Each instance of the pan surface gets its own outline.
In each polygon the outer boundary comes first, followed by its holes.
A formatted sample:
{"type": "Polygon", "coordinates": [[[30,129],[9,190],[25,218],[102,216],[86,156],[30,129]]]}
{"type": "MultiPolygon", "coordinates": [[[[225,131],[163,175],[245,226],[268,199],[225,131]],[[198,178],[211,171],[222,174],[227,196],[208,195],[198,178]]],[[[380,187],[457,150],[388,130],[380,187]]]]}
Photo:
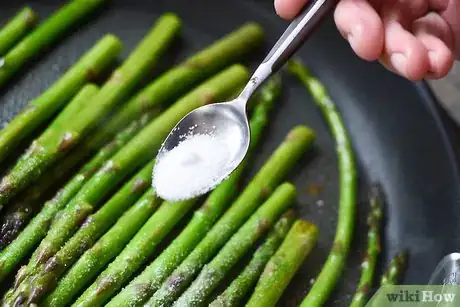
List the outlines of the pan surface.
{"type": "MultiPolygon", "coordinates": [[[[373,180],[381,183],[387,198],[383,262],[387,263],[394,254],[406,247],[410,252],[409,266],[403,282],[409,284],[425,284],[437,263],[446,253],[455,251],[460,233],[459,180],[456,157],[436,102],[424,83],[413,84],[391,74],[377,64],[369,64],[358,59],[340,36],[329,18],[303,47],[298,54],[313,71],[326,85],[341,111],[352,138],[352,142],[358,159],[360,184],[356,226],[352,250],[349,256],[346,269],[328,306],[348,306],[348,301],[356,286],[359,275],[359,265],[366,241],[365,217],[367,213],[366,186],[373,180]]],[[[272,0],[217,1],[205,0],[188,1],[184,0],[114,0],[111,5],[103,10],[28,67],[4,90],[0,91],[0,122],[7,122],[30,100],[53,83],[75,60],[104,34],[111,32],[120,37],[125,44],[124,57],[153,24],[157,16],[168,11],[176,12],[184,21],[183,34],[175,49],[163,63],[170,65],[231,31],[246,21],[254,20],[262,24],[266,32],[266,44],[262,53],[251,59],[251,68],[261,60],[288,24],[276,16],[272,7],[272,0]]],[[[317,275],[330,250],[335,231],[338,195],[336,157],[334,144],[322,119],[305,89],[291,77],[286,75],[282,100],[275,111],[265,139],[257,155],[251,175],[258,169],[294,125],[307,124],[317,131],[318,138],[314,150],[299,166],[290,178],[299,188],[297,208],[303,217],[318,224],[320,231],[319,243],[294,279],[280,302],[280,306],[297,306],[308,291],[311,279],[317,275]],[[320,185],[321,193],[317,195],[308,192],[311,185],[320,185]]],[[[64,1],[54,0],[2,0],[0,4],[0,20],[6,20],[25,4],[29,4],[45,18],[64,1]]]]}

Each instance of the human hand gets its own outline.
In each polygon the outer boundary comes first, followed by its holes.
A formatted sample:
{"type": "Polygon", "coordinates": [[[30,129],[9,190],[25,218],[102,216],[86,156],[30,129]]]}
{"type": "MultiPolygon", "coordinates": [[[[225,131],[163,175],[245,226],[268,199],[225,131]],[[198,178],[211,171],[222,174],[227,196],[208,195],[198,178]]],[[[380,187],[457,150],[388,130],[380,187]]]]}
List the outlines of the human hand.
{"type": "MultiPolygon", "coordinates": [[[[455,58],[460,60],[460,0],[341,0],[337,5],[334,14],[334,19],[340,33],[349,43],[356,54],[361,58],[368,61],[378,60],[389,70],[413,81],[424,79],[438,79],[447,75],[452,68],[455,58]]],[[[287,20],[293,19],[297,15],[308,0],[275,0],[275,8],[278,15],[287,20]]]]}

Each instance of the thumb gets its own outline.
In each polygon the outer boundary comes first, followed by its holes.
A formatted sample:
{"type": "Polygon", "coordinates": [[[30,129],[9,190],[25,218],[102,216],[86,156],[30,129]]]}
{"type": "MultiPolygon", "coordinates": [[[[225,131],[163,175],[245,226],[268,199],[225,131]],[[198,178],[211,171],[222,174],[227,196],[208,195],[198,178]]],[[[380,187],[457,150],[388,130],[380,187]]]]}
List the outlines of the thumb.
{"type": "Polygon", "coordinates": [[[282,18],[287,20],[291,20],[295,18],[305,5],[306,4],[308,0],[275,0],[274,3],[276,13],[282,18]]]}

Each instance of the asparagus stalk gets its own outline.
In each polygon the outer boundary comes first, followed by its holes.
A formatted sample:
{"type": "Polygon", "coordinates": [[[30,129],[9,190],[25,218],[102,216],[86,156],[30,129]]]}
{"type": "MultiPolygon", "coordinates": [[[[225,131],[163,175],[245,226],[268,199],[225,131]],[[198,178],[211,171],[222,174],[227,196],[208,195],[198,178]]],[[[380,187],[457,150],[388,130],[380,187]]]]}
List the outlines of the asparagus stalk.
{"type": "Polygon", "coordinates": [[[257,249],[249,263],[233,282],[214,300],[208,305],[211,307],[229,307],[241,305],[242,301],[256,284],[266,265],[270,259],[275,253],[286,236],[294,221],[295,216],[293,210],[288,210],[275,225],[267,237],[264,243],[257,249]]]}
{"type": "Polygon", "coordinates": [[[68,156],[66,160],[73,160],[79,162],[106,143],[115,134],[122,128],[126,126],[141,114],[150,113],[159,114],[163,104],[174,99],[199,82],[212,75],[230,63],[246,54],[260,43],[263,37],[263,31],[257,24],[249,23],[236,30],[199,52],[185,60],[185,61],[156,79],[149,85],[142,90],[118,110],[115,115],[110,117],[104,125],[92,131],[88,137],[79,144],[79,150],[72,151],[68,156]]]}
{"type": "Polygon", "coordinates": [[[229,239],[246,220],[271,193],[295,165],[300,157],[305,153],[315,139],[315,132],[304,126],[297,126],[290,131],[284,141],[272,155],[266,163],[259,171],[250,183],[229,209],[206,235],[203,239],[180,265],[173,272],[163,283],[161,287],[152,295],[151,303],[156,306],[171,305],[174,301],[190,283],[196,275],[201,269],[229,239]]]}
{"type": "MultiPolygon", "coordinates": [[[[34,271],[18,286],[16,292],[21,294],[21,299],[27,302],[27,304],[37,303],[38,304],[42,296],[54,288],[59,277],[65,272],[66,268],[71,266],[87,249],[93,245],[96,241],[123,213],[128,208],[136,202],[148,188],[150,184],[153,167],[153,162],[150,162],[143,168],[115,194],[111,198],[111,199],[94,214],[89,216],[75,235],[67,241],[65,245],[41,267],[36,267],[34,271]]],[[[154,204],[159,204],[158,200],[154,199],[154,204]]]]}
{"type": "MultiPolygon", "coordinates": [[[[281,215],[284,212],[291,206],[296,196],[296,187],[289,183],[284,183],[277,188],[270,197],[231,238],[211,261],[203,267],[200,273],[187,290],[174,302],[173,306],[179,307],[194,306],[201,306],[205,304],[206,300],[234,266],[250,249],[272,226],[281,215]]],[[[154,299],[152,305],[156,306],[154,299]]],[[[146,306],[150,306],[149,302],[146,306]]]]}
{"type": "MultiPolygon", "coordinates": [[[[0,281],[2,281],[14,268],[32,249],[40,240],[44,238],[51,222],[54,217],[71,199],[81,188],[84,184],[100,167],[105,162],[109,159],[121,148],[128,142],[144,127],[145,127],[155,113],[147,113],[140,119],[134,122],[116,136],[114,140],[105,146],[86,164],[79,171],[52,199],[45,203],[44,207],[40,212],[26,227],[20,234],[0,255],[0,281]]],[[[65,171],[72,168],[78,162],[66,157],[60,164],[60,167],[50,171],[43,179],[44,180],[49,177],[55,178],[57,182],[63,176],[65,171]]],[[[17,274],[17,284],[22,280],[22,274],[17,274]]],[[[20,224],[25,223],[24,218],[19,221],[14,221],[20,224]]],[[[40,183],[36,187],[40,189],[40,183]]]]}
{"type": "Polygon", "coordinates": [[[272,258],[268,262],[260,278],[252,295],[246,305],[248,307],[254,307],[259,306],[263,307],[270,306],[275,306],[282,294],[301,265],[316,243],[318,234],[318,230],[315,225],[303,220],[298,220],[293,225],[280,247],[272,258]]]}
{"type": "MultiPolygon", "coordinates": [[[[180,234],[143,273],[109,303],[109,305],[127,306],[135,302],[140,302],[147,299],[160,284],[187,255],[206,233],[215,221],[222,213],[227,205],[236,194],[237,186],[249,158],[261,137],[262,133],[268,122],[268,116],[274,102],[279,96],[281,88],[281,81],[279,75],[269,79],[256,96],[255,109],[250,122],[251,132],[251,142],[249,150],[244,160],[228,179],[221,183],[209,196],[201,208],[197,210],[185,229],[180,234]],[[145,285],[142,292],[139,284],[145,285]]],[[[90,280],[113,258],[120,253],[116,246],[123,246],[127,243],[121,243],[108,233],[101,240],[100,246],[94,247],[95,251],[91,251],[86,254],[76,263],[59,283],[54,292],[49,295],[46,301],[49,305],[60,306],[68,304],[74,295],[90,280]],[[97,253],[97,258],[93,255],[97,253]]],[[[130,240],[129,235],[124,240],[130,240]]]]}
{"type": "MultiPolygon", "coordinates": [[[[11,239],[20,229],[22,225],[21,220],[23,220],[26,215],[31,215],[33,211],[31,207],[27,205],[32,203],[40,197],[44,190],[50,183],[48,178],[42,178],[42,181],[35,186],[27,193],[25,195],[4,217],[0,233],[0,247],[8,244],[11,239]]],[[[96,85],[88,84],[82,88],[82,89],[52,123],[52,129],[60,130],[76,113],[77,115],[80,110],[85,108],[92,97],[96,95],[99,89],[96,85]]]]}
{"type": "Polygon", "coordinates": [[[142,130],[95,174],[79,191],[68,204],[55,221],[40,245],[33,254],[26,269],[22,270],[17,274],[16,281],[20,282],[22,278],[29,270],[43,263],[58,250],[61,245],[73,234],[76,229],[104,196],[111,192],[126,175],[133,171],[140,165],[149,161],[155,155],[163,140],[180,119],[193,109],[205,104],[220,101],[233,91],[235,87],[242,86],[248,79],[248,71],[242,65],[234,65],[209,80],[185,96],[142,130]]]}
{"type": "Polygon", "coordinates": [[[12,152],[24,138],[59,111],[67,101],[77,93],[85,83],[108,68],[114,61],[121,51],[122,45],[118,38],[110,34],[105,36],[91,49],[55,83],[41,95],[33,101],[0,132],[0,162],[4,160],[8,154],[12,152]]]}
{"type": "Polygon", "coordinates": [[[103,236],[99,240],[94,246],[83,254],[83,255],[59,282],[56,288],[41,304],[43,306],[62,306],[69,305],[76,295],[114,258],[118,255],[129,242],[130,239],[135,235],[157,207],[158,199],[153,189],[149,189],[137,203],[119,219],[115,225],[103,236]]]}
{"type": "Polygon", "coordinates": [[[124,63],[113,74],[93,99],[92,108],[86,109],[62,130],[58,131],[50,127],[31,147],[26,159],[18,162],[8,174],[1,179],[0,186],[0,205],[4,204],[12,197],[34,180],[55,161],[71,149],[87,131],[97,124],[98,120],[110,111],[113,106],[124,99],[134,87],[147,73],[155,64],[157,60],[163,53],[179,30],[181,22],[175,15],[166,14],[158,19],[156,24],[124,63]]]}
{"type": "Polygon", "coordinates": [[[338,156],[338,165],[340,172],[340,193],[338,222],[332,249],[320,273],[308,294],[301,304],[302,307],[310,307],[323,306],[328,297],[334,288],[343,270],[350,247],[353,233],[356,204],[356,178],[355,159],[351,143],[345,126],[336,107],[329,96],[325,87],[321,84],[319,80],[310,74],[306,67],[298,60],[289,61],[288,68],[307,88],[324,117],[336,142],[336,149],[338,156]]]}
{"type": "Polygon", "coordinates": [[[195,204],[197,199],[193,199],[179,202],[164,202],[157,211],[150,218],[118,256],[115,259],[98,277],[95,281],[78,299],[72,306],[98,306],[102,305],[118,290],[126,283],[129,279],[145,262],[148,258],[155,250],[159,243],[195,204]]]}
{"type": "MultiPolygon", "coordinates": [[[[25,224],[36,210],[43,195],[47,193],[53,185],[53,183],[60,182],[81,160],[81,152],[79,147],[69,155],[60,160],[58,168],[51,169],[44,174],[37,183],[30,188],[25,194],[5,216],[2,222],[0,233],[0,248],[4,247],[14,239],[25,224]]],[[[117,152],[121,148],[138,132],[149,123],[149,122],[158,112],[151,110],[127,126],[123,131],[119,132],[111,142],[102,147],[90,161],[68,182],[64,188],[70,190],[70,193],[62,193],[59,195],[67,195],[74,196],[84,183],[83,179],[91,177],[97,171],[101,165],[117,152]]],[[[70,199],[66,198],[59,202],[60,205],[55,205],[55,211],[60,209],[70,199]]]]}
{"type": "Polygon", "coordinates": [[[369,196],[370,210],[367,221],[369,229],[368,232],[368,243],[367,252],[361,265],[361,277],[356,292],[351,301],[350,307],[364,307],[368,299],[369,292],[372,287],[377,259],[378,256],[381,250],[380,241],[380,230],[382,215],[382,194],[379,186],[373,185],[370,190],[369,196]]]}
{"type": "MultiPolygon", "coordinates": [[[[78,149],[70,152],[57,170],[62,176],[64,171],[73,167],[97,149],[104,145],[116,132],[142,114],[143,119],[147,114],[150,118],[159,113],[161,109],[160,105],[182,93],[193,85],[216,72],[221,68],[247,53],[259,44],[263,37],[263,32],[259,25],[252,23],[248,23],[189,58],[154,81],[118,110],[115,116],[109,118],[108,122],[94,131],[80,143],[78,149]]],[[[29,209],[38,199],[29,199],[26,206],[21,204],[6,220],[14,219],[7,225],[14,225],[14,229],[20,228],[28,219],[33,211],[29,209]]],[[[60,177],[55,176],[52,170],[48,176],[43,177],[39,185],[34,187],[34,193],[26,193],[40,196],[35,191],[46,191],[43,185],[53,182],[59,181],[60,177]],[[49,180],[51,176],[55,179],[49,180]]],[[[9,241],[17,235],[17,230],[10,230],[12,226],[8,226],[9,241]]]]}
{"type": "Polygon", "coordinates": [[[34,10],[27,6],[20,11],[0,29],[0,56],[4,55],[8,51],[33,28],[35,27],[38,21],[38,16],[34,10]]]}
{"type": "Polygon", "coordinates": [[[0,87],[4,85],[10,78],[26,64],[40,53],[41,53],[58,41],[62,37],[73,27],[93,12],[105,2],[105,0],[72,0],[58,10],[21,41],[12,49],[3,56],[3,64],[0,68],[0,87]]]}
{"type": "Polygon", "coordinates": [[[408,256],[408,252],[405,250],[396,255],[390,262],[384,274],[382,275],[380,285],[383,286],[392,285],[396,285],[401,279],[405,269],[407,261],[408,256]]]}
{"type": "Polygon", "coordinates": [[[225,36],[199,52],[191,56],[175,67],[166,72],[155,80],[141,91],[122,107],[115,116],[111,117],[101,130],[95,132],[83,145],[91,149],[100,147],[105,142],[113,136],[120,128],[125,126],[130,122],[141,114],[166,102],[177,98],[191,88],[206,78],[210,77],[220,70],[236,60],[241,58],[258,46],[262,42],[264,35],[262,28],[257,23],[248,23],[233,32],[225,36]]]}

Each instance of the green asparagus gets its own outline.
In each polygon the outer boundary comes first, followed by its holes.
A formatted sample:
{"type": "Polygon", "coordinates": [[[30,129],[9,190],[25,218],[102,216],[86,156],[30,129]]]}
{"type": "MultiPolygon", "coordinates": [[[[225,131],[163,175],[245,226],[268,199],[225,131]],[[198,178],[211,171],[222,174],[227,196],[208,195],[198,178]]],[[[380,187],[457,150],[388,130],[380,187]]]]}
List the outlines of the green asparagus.
{"type": "Polygon", "coordinates": [[[336,143],[336,149],[338,156],[340,191],[338,222],[332,249],[320,273],[308,294],[301,304],[302,307],[319,307],[324,305],[328,297],[334,288],[338,279],[342,273],[351,244],[354,225],[356,206],[356,175],[355,160],[351,142],[345,126],[335,105],[329,96],[325,87],[321,84],[319,80],[310,74],[306,67],[298,60],[291,60],[288,64],[288,70],[299,78],[311,94],[315,102],[322,113],[331,131],[333,137],[336,143]]]}
{"type": "MultiPolygon", "coordinates": [[[[208,297],[222,281],[229,272],[234,266],[250,249],[272,226],[281,215],[291,206],[295,199],[296,195],[296,189],[291,183],[284,183],[277,188],[270,197],[230,239],[210,262],[204,266],[200,273],[187,290],[174,302],[173,306],[177,307],[196,306],[204,306],[208,297]]],[[[152,306],[157,306],[154,300],[152,306]]],[[[149,302],[146,306],[150,306],[149,302]]]]}
{"type": "Polygon", "coordinates": [[[25,110],[15,117],[4,129],[0,131],[0,162],[4,160],[18,145],[21,141],[32,133],[38,127],[49,119],[61,109],[69,99],[75,95],[87,81],[91,81],[93,77],[98,75],[109,67],[118,56],[122,48],[122,45],[118,38],[110,34],[105,36],[56,82],[50,88],[37,98],[29,103],[25,110]]]}
{"type": "Polygon", "coordinates": [[[158,59],[164,52],[180,29],[181,22],[174,14],[166,14],[161,16],[155,25],[129,57],[112,75],[93,99],[92,107],[84,110],[62,130],[56,130],[51,127],[44,132],[37,141],[33,143],[27,155],[27,159],[19,161],[7,175],[3,177],[0,183],[0,205],[4,205],[9,199],[33,181],[57,159],[62,156],[77,144],[82,136],[90,129],[96,125],[99,119],[109,112],[114,105],[124,99],[141,79],[156,63],[158,59]]]}
{"type": "Polygon", "coordinates": [[[4,86],[9,79],[26,64],[40,53],[43,52],[55,43],[62,37],[72,28],[102,5],[107,0],[72,0],[57,11],[34,30],[3,56],[3,64],[0,68],[0,87],[4,86]]]}
{"type": "Polygon", "coordinates": [[[149,189],[137,203],[125,213],[109,231],[101,237],[97,243],[90,249],[74,264],[63,278],[59,282],[56,288],[41,304],[43,306],[62,306],[70,304],[77,294],[114,258],[118,255],[129,242],[130,239],[135,235],[157,207],[158,199],[153,189],[149,189]]]}
{"type": "Polygon", "coordinates": [[[280,183],[290,170],[294,167],[298,160],[307,150],[315,139],[315,132],[304,126],[297,126],[290,131],[284,141],[272,155],[266,163],[259,171],[250,183],[229,209],[206,235],[204,238],[173,273],[169,277],[155,293],[151,302],[158,306],[173,304],[174,301],[190,283],[196,275],[201,269],[229,239],[234,233],[257,208],[272,192],[280,183]]]}
{"type": "Polygon", "coordinates": [[[367,302],[369,293],[372,287],[377,258],[381,250],[380,241],[380,231],[382,215],[382,196],[380,187],[377,185],[373,185],[370,190],[369,197],[370,207],[370,211],[367,222],[369,227],[368,234],[368,243],[367,252],[361,265],[361,277],[356,292],[351,301],[350,307],[364,307],[367,302]]]}
{"type": "Polygon", "coordinates": [[[303,220],[298,220],[293,225],[282,244],[273,257],[269,260],[261,276],[251,297],[245,306],[250,307],[254,307],[258,306],[263,307],[275,306],[282,294],[297,271],[315,245],[318,237],[318,230],[315,225],[303,220]]]}
{"type": "Polygon", "coordinates": [[[20,282],[29,270],[46,262],[73,233],[76,229],[97,205],[99,201],[114,189],[121,180],[140,165],[149,161],[156,153],[164,139],[182,117],[192,110],[202,105],[222,100],[237,87],[245,83],[249,79],[247,69],[240,65],[234,65],[209,80],[185,96],[142,130],[94,175],[80,190],[56,219],[47,234],[33,254],[27,267],[19,271],[16,277],[16,283],[20,282]]]}
{"type": "Polygon", "coordinates": [[[267,83],[256,94],[254,100],[255,108],[250,122],[251,132],[251,141],[248,152],[246,156],[237,169],[210,194],[200,209],[195,212],[192,219],[178,237],[137,277],[124,289],[107,304],[110,306],[123,306],[140,305],[146,300],[156,291],[163,281],[181,262],[193,249],[206,234],[215,222],[222,214],[231,200],[236,196],[238,184],[245,169],[247,168],[250,157],[262,137],[262,132],[267,125],[269,113],[272,108],[275,101],[279,96],[281,91],[281,79],[278,74],[267,81],[267,83]]]}
{"type": "MultiPolygon", "coordinates": [[[[72,154],[60,159],[58,168],[51,169],[44,174],[37,183],[27,190],[24,197],[19,200],[8,214],[6,214],[2,223],[0,235],[0,248],[4,247],[13,239],[17,236],[23,225],[28,222],[33,213],[35,212],[43,197],[56,182],[61,182],[64,177],[80,162],[82,156],[82,152],[79,147],[70,153],[72,154]]],[[[68,192],[60,191],[59,195],[53,201],[54,213],[59,210],[75,195],[85,182],[89,178],[99,169],[101,165],[111,157],[140,131],[144,127],[145,127],[158,112],[152,110],[144,114],[138,120],[134,121],[122,131],[117,134],[113,140],[99,150],[90,161],[83,166],[75,176],[62,188],[68,192]]],[[[40,213],[38,219],[44,218],[42,213],[40,213]]],[[[28,232],[35,232],[33,229],[28,232]]]]}
{"type": "Polygon", "coordinates": [[[195,204],[198,199],[193,199],[179,202],[164,202],[157,211],[150,218],[118,256],[115,259],[98,277],[95,281],[78,299],[72,306],[101,306],[118,290],[126,283],[129,279],[146,261],[162,240],[171,230],[195,204]]]}
{"type": "Polygon", "coordinates": [[[250,51],[260,43],[263,37],[263,31],[257,24],[249,23],[219,40],[205,49],[194,55],[189,58],[181,64],[156,79],[133,98],[119,109],[116,115],[110,117],[106,123],[91,133],[79,146],[78,150],[71,152],[67,160],[80,161],[105,144],[119,131],[133,121],[146,113],[154,113],[152,116],[159,114],[162,108],[161,104],[172,99],[183,93],[193,85],[216,72],[221,68],[250,51]],[[196,65],[190,65],[190,63],[202,63],[203,67],[196,65]]]}
{"type": "Polygon", "coordinates": [[[263,31],[259,25],[254,23],[249,23],[229,34],[197,53],[188,58],[183,62],[160,76],[136,95],[120,109],[116,115],[108,119],[108,121],[100,131],[97,131],[83,144],[89,148],[98,148],[122,127],[126,126],[130,122],[141,114],[166,102],[177,98],[193,86],[216,73],[221,69],[245,55],[261,44],[264,36],[263,31]]]}
{"type": "MultiPolygon", "coordinates": [[[[158,78],[123,106],[103,125],[93,132],[78,145],[78,150],[73,150],[59,163],[60,167],[55,170],[51,170],[48,175],[44,175],[38,186],[34,186],[32,195],[40,195],[47,190],[42,186],[48,186],[49,183],[59,181],[60,177],[54,174],[64,175],[65,171],[76,165],[102,146],[118,131],[141,114],[143,119],[147,115],[151,118],[161,111],[161,104],[172,99],[206,77],[211,75],[229,63],[247,53],[259,44],[263,37],[263,31],[257,24],[248,23],[196,54],[192,56],[179,65],[158,78]],[[35,194],[36,190],[43,192],[35,194]]],[[[7,224],[13,226],[8,226],[9,241],[17,235],[17,231],[29,218],[32,210],[23,210],[32,206],[36,199],[29,199],[25,205],[21,204],[19,208],[13,212],[15,222],[7,224]],[[10,231],[12,227],[16,230],[10,231]]],[[[6,220],[11,220],[10,215],[6,220]]]]}
{"type": "Polygon", "coordinates": [[[143,168],[115,194],[111,197],[109,201],[94,214],[89,216],[75,235],[67,241],[63,247],[42,266],[34,268],[34,272],[32,273],[18,286],[16,291],[21,294],[22,300],[26,300],[27,304],[38,303],[43,295],[47,293],[55,287],[58,278],[65,272],[66,268],[71,266],[87,249],[93,245],[96,241],[123,213],[128,208],[139,199],[143,193],[147,190],[151,182],[151,175],[154,163],[150,162],[143,168]]]}
{"type": "MultiPolygon", "coordinates": [[[[18,222],[28,215],[32,214],[32,208],[26,205],[33,203],[41,194],[46,186],[49,185],[49,178],[42,178],[42,181],[33,187],[29,193],[25,193],[25,195],[5,216],[1,227],[0,238],[0,247],[6,246],[14,235],[18,232],[22,223],[18,222]]],[[[99,89],[96,85],[88,84],[82,88],[82,89],[51,124],[53,129],[62,129],[63,125],[82,109],[86,107],[91,98],[96,95],[99,89]]]]}
{"type": "Polygon", "coordinates": [[[396,255],[390,262],[386,270],[382,276],[381,279],[380,285],[383,286],[391,285],[395,285],[399,282],[402,277],[407,262],[408,254],[407,250],[404,250],[396,255]]]}
{"type": "Polygon", "coordinates": [[[30,7],[26,6],[20,11],[0,29],[0,57],[5,54],[37,24],[38,20],[38,15],[30,7]]]}
{"type": "MultiPolygon", "coordinates": [[[[181,233],[155,261],[137,278],[107,305],[114,305],[125,306],[146,300],[159,285],[186,256],[206,233],[215,221],[222,213],[227,205],[236,194],[237,186],[243,172],[247,165],[248,158],[251,154],[262,136],[262,133],[268,122],[268,115],[275,101],[279,96],[281,88],[281,81],[278,75],[267,81],[266,85],[255,96],[256,102],[253,102],[256,106],[250,122],[251,130],[251,142],[249,150],[244,160],[236,170],[210,194],[200,209],[196,211],[192,219],[181,233]],[[139,282],[143,285],[144,290],[140,291],[139,282]]],[[[98,266],[93,263],[96,258],[92,257],[87,260],[80,260],[61,281],[55,291],[49,297],[47,301],[52,302],[52,305],[65,305],[69,302],[74,292],[80,290],[74,284],[83,284],[99,271],[106,262],[101,261],[101,257],[97,258],[98,266]]],[[[97,249],[98,253],[108,255],[117,251],[110,245],[105,245],[106,249],[97,249]]],[[[109,256],[106,261],[110,260],[117,255],[113,254],[113,256],[109,256]]]]}
{"type": "Polygon", "coordinates": [[[286,236],[294,221],[295,217],[293,210],[290,210],[284,214],[276,224],[267,237],[265,241],[255,252],[251,260],[241,273],[238,276],[218,297],[209,304],[210,307],[229,307],[241,305],[244,298],[249,294],[251,290],[256,284],[266,265],[270,259],[275,253],[286,236]]]}
{"type": "MultiPolygon", "coordinates": [[[[116,136],[114,140],[105,146],[87,163],[83,166],[80,170],[52,199],[45,203],[44,207],[40,212],[26,227],[20,234],[0,255],[0,281],[2,281],[27,254],[38,244],[40,240],[44,238],[52,220],[58,211],[62,209],[80,189],[88,179],[92,177],[97,170],[121,148],[135,136],[137,132],[148,124],[151,118],[155,113],[148,113],[148,112],[138,120],[134,122],[116,136]]],[[[66,158],[60,163],[60,167],[50,171],[43,179],[44,180],[49,177],[58,180],[65,174],[62,173],[71,168],[79,162],[74,159],[66,158]]],[[[18,273],[16,282],[19,283],[23,277],[18,273]]],[[[18,224],[24,223],[23,218],[18,224]]],[[[40,188],[40,184],[36,186],[40,188]]]]}

